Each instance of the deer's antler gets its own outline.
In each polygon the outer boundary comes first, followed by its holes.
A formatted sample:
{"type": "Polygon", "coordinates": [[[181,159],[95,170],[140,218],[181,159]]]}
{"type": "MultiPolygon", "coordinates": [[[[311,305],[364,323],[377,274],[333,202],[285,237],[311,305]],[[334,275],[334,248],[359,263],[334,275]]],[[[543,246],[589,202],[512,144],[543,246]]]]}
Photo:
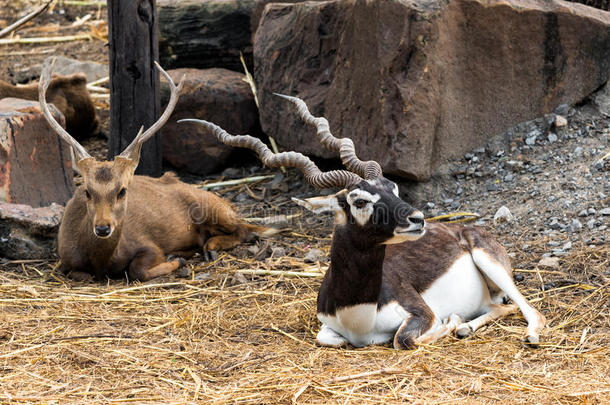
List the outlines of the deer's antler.
{"type": "Polygon", "coordinates": [[[179,94],[184,82],[184,77],[183,75],[177,87],[167,72],[155,61],[155,66],[168,82],[170,86],[171,94],[167,107],[159,119],[148,129],[142,133],[142,129],[131,143],[125,149],[119,156],[125,158],[130,159],[136,162],[139,161],[140,151],[143,143],[152,137],[167,121],[171,115],[177,103],[179,94]]]}
{"type": "Polygon", "coordinates": [[[66,142],[70,145],[75,153],[78,162],[79,161],[87,158],[91,158],[91,156],[80,143],[75,140],[55,119],[52,113],[50,112],[49,107],[46,101],[46,92],[50,83],[52,70],[56,59],[54,58],[49,61],[45,61],[38,86],[39,92],[39,102],[44,116],[54,131],[66,142]]]}

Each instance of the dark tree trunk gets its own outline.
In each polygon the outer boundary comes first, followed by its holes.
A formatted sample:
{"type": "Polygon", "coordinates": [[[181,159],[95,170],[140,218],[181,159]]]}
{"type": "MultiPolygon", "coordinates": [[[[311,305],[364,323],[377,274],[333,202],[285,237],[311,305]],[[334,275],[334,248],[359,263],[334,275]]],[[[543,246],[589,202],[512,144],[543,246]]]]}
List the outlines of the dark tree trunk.
{"type": "MultiPolygon", "coordinates": [[[[159,76],[154,66],[154,61],[158,59],[158,42],[156,9],[155,0],[108,0],[108,10],[110,61],[110,128],[109,157],[111,158],[124,150],[135,137],[142,125],[147,128],[155,122],[159,115],[159,76]]],[[[157,134],[143,145],[137,173],[153,176],[160,176],[162,167],[162,149],[160,135],[157,134]]]]}

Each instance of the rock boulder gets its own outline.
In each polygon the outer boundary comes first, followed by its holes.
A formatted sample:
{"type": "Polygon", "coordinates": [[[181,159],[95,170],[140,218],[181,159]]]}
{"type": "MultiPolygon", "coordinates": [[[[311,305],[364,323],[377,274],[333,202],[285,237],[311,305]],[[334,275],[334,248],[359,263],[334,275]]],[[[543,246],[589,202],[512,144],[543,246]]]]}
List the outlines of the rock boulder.
{"type": "Polygon", "coordinates": [[[159,51],[161,63],[165,68],[205,68],[220,67],[243,72],[243,68],[239,58],[241,50],[250,68],[252,63],[252,50],[250,21],[254,4],[253,0],[157,0],[159,20],[159,51]]]}
{"type": "Polygon", "coordinates": [[[0,202],[0,256],[12,259],[45,259],[54,257],[56,236],[58,231],[64,208],[56,204],[52,204],[48,207],[34,208],[28,205],[14,204],[0,202]]]}
{"type": "Polygon", "coordinates": [[[490,138],[516,124],[548,113],[561,104],[575,104],[608,80],[610,69],[610,13],[578,4],[560,1],[504,0],[399,1],[395,0],[331,0],[290,4],[271,3],[266,6],[254,39],[255,79],[259,95],[262,128],[285,148],[324,157],[330,156],[318,143],[312,130],[304,127],[287,102],[271,94],[277,92],[299,96],[306,101],[314,115],[325,115],[334,134],[353,138],[360,158],[380,161],[386,173],[418,180],[429,179],[437,166],[483,144],[490,138]]]}
{"type": "MultiPolygon", "coordinates": [[[[219,142],[201,126],[188,123],[179,124],[175,121],[184,118],[196,118],[213,122],[233,134],[260,134],[257,108],[249,84],[242,80],[245,75],[224,69],[176,69],[168,72],[176,84],[184,74],[185,76],[184,86],[174,112],[162,131],[164,160],[174,167],[194,174],[203,175],[216,171],[224,165],[234,149],[219,142]]],[[[162,90],[161,102],[165,106],[169,98],[169,91],[165,86],[162,90]]]]}
{"type": "MultiPolygon", "coordinates": [[[[54,202],[64,204],[71,198],[74,189],[72,164],[69,148],[50,127],[41,113],[38,102],[11,98],[0,99],[0,201],[30,205],[34,207],[46,206],[54,202]]],[[[60,123],[65,124],[63,116],[52,105],[51,109],[60,123]]]]}

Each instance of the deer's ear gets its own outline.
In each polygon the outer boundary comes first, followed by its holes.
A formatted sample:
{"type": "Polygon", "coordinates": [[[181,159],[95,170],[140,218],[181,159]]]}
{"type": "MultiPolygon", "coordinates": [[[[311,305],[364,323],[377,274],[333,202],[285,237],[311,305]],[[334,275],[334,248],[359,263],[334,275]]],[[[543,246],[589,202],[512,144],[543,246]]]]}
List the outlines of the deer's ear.
{"type": "Polygon", "coordinates": [[[81,159],[75,163],[75,170],[84,177],[86,177],[94,166],[96,162],[95,158],[91,157],[81,159]]]}
{"type": "Polygon", "coordinates": [[[348,191],[344,189],[337,193],[332,195],[326,196],[315,197],[304,199],[291,198],[292,200],[301,206],[315,213],[333,212],[334,214],[343,213],[343,209],[339,203],[339,197],[348,191]]]}
{"type": "Polygon", "coordinates": [[[117,171],[123,175],[133,176],[136,169],[138,165],[138,160],[135,161],[132,159],[120,156],[114,156],[114,164],[117,171]]]}

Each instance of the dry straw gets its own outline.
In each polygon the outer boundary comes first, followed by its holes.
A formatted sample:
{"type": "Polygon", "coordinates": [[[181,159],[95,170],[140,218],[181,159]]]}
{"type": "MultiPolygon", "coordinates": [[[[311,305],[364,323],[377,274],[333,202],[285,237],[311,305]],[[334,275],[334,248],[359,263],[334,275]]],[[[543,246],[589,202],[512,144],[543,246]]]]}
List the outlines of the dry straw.
{"type": "MultiPolygon", "coordinates": [[[[327,263],[303,263],[303,253],[314,247],[327,252],[331,218],[304,214],[290,231],[266,244],[260,241],[260,248],[282,247],[286,254],[257,261],[245,246],[224,254],[211,264],[192,259],[188,265],[195,271],[189,280],[173,278],[126,285],[124,281],[91,284],[75,283],[56,273],[54,262],[23,261],[5,265],[10,270],[0,273],[0,397],[7,403],[43,402],[48,403],[342,403],[520,403],[601,404],[610,402],[610,328],[608,272],[610,252],[607,246],[574,246],[572,254],[561,259],[561,269],[540,269],[535,266],[536,259],[512,248],[519,271],[526,278],[519,287],[550,321],[540,348],[532,351],[519,343],[526,322],[517,314],[484,328],[463,341],[451,337],[413,351],[397,351],[388,347],[333,349],[316,347],[313,341],[319,325],[316,319],[316,294],[327,263]]],[[[545,240],[535,240],[531,249],[543,251],[545,240]]]]}

